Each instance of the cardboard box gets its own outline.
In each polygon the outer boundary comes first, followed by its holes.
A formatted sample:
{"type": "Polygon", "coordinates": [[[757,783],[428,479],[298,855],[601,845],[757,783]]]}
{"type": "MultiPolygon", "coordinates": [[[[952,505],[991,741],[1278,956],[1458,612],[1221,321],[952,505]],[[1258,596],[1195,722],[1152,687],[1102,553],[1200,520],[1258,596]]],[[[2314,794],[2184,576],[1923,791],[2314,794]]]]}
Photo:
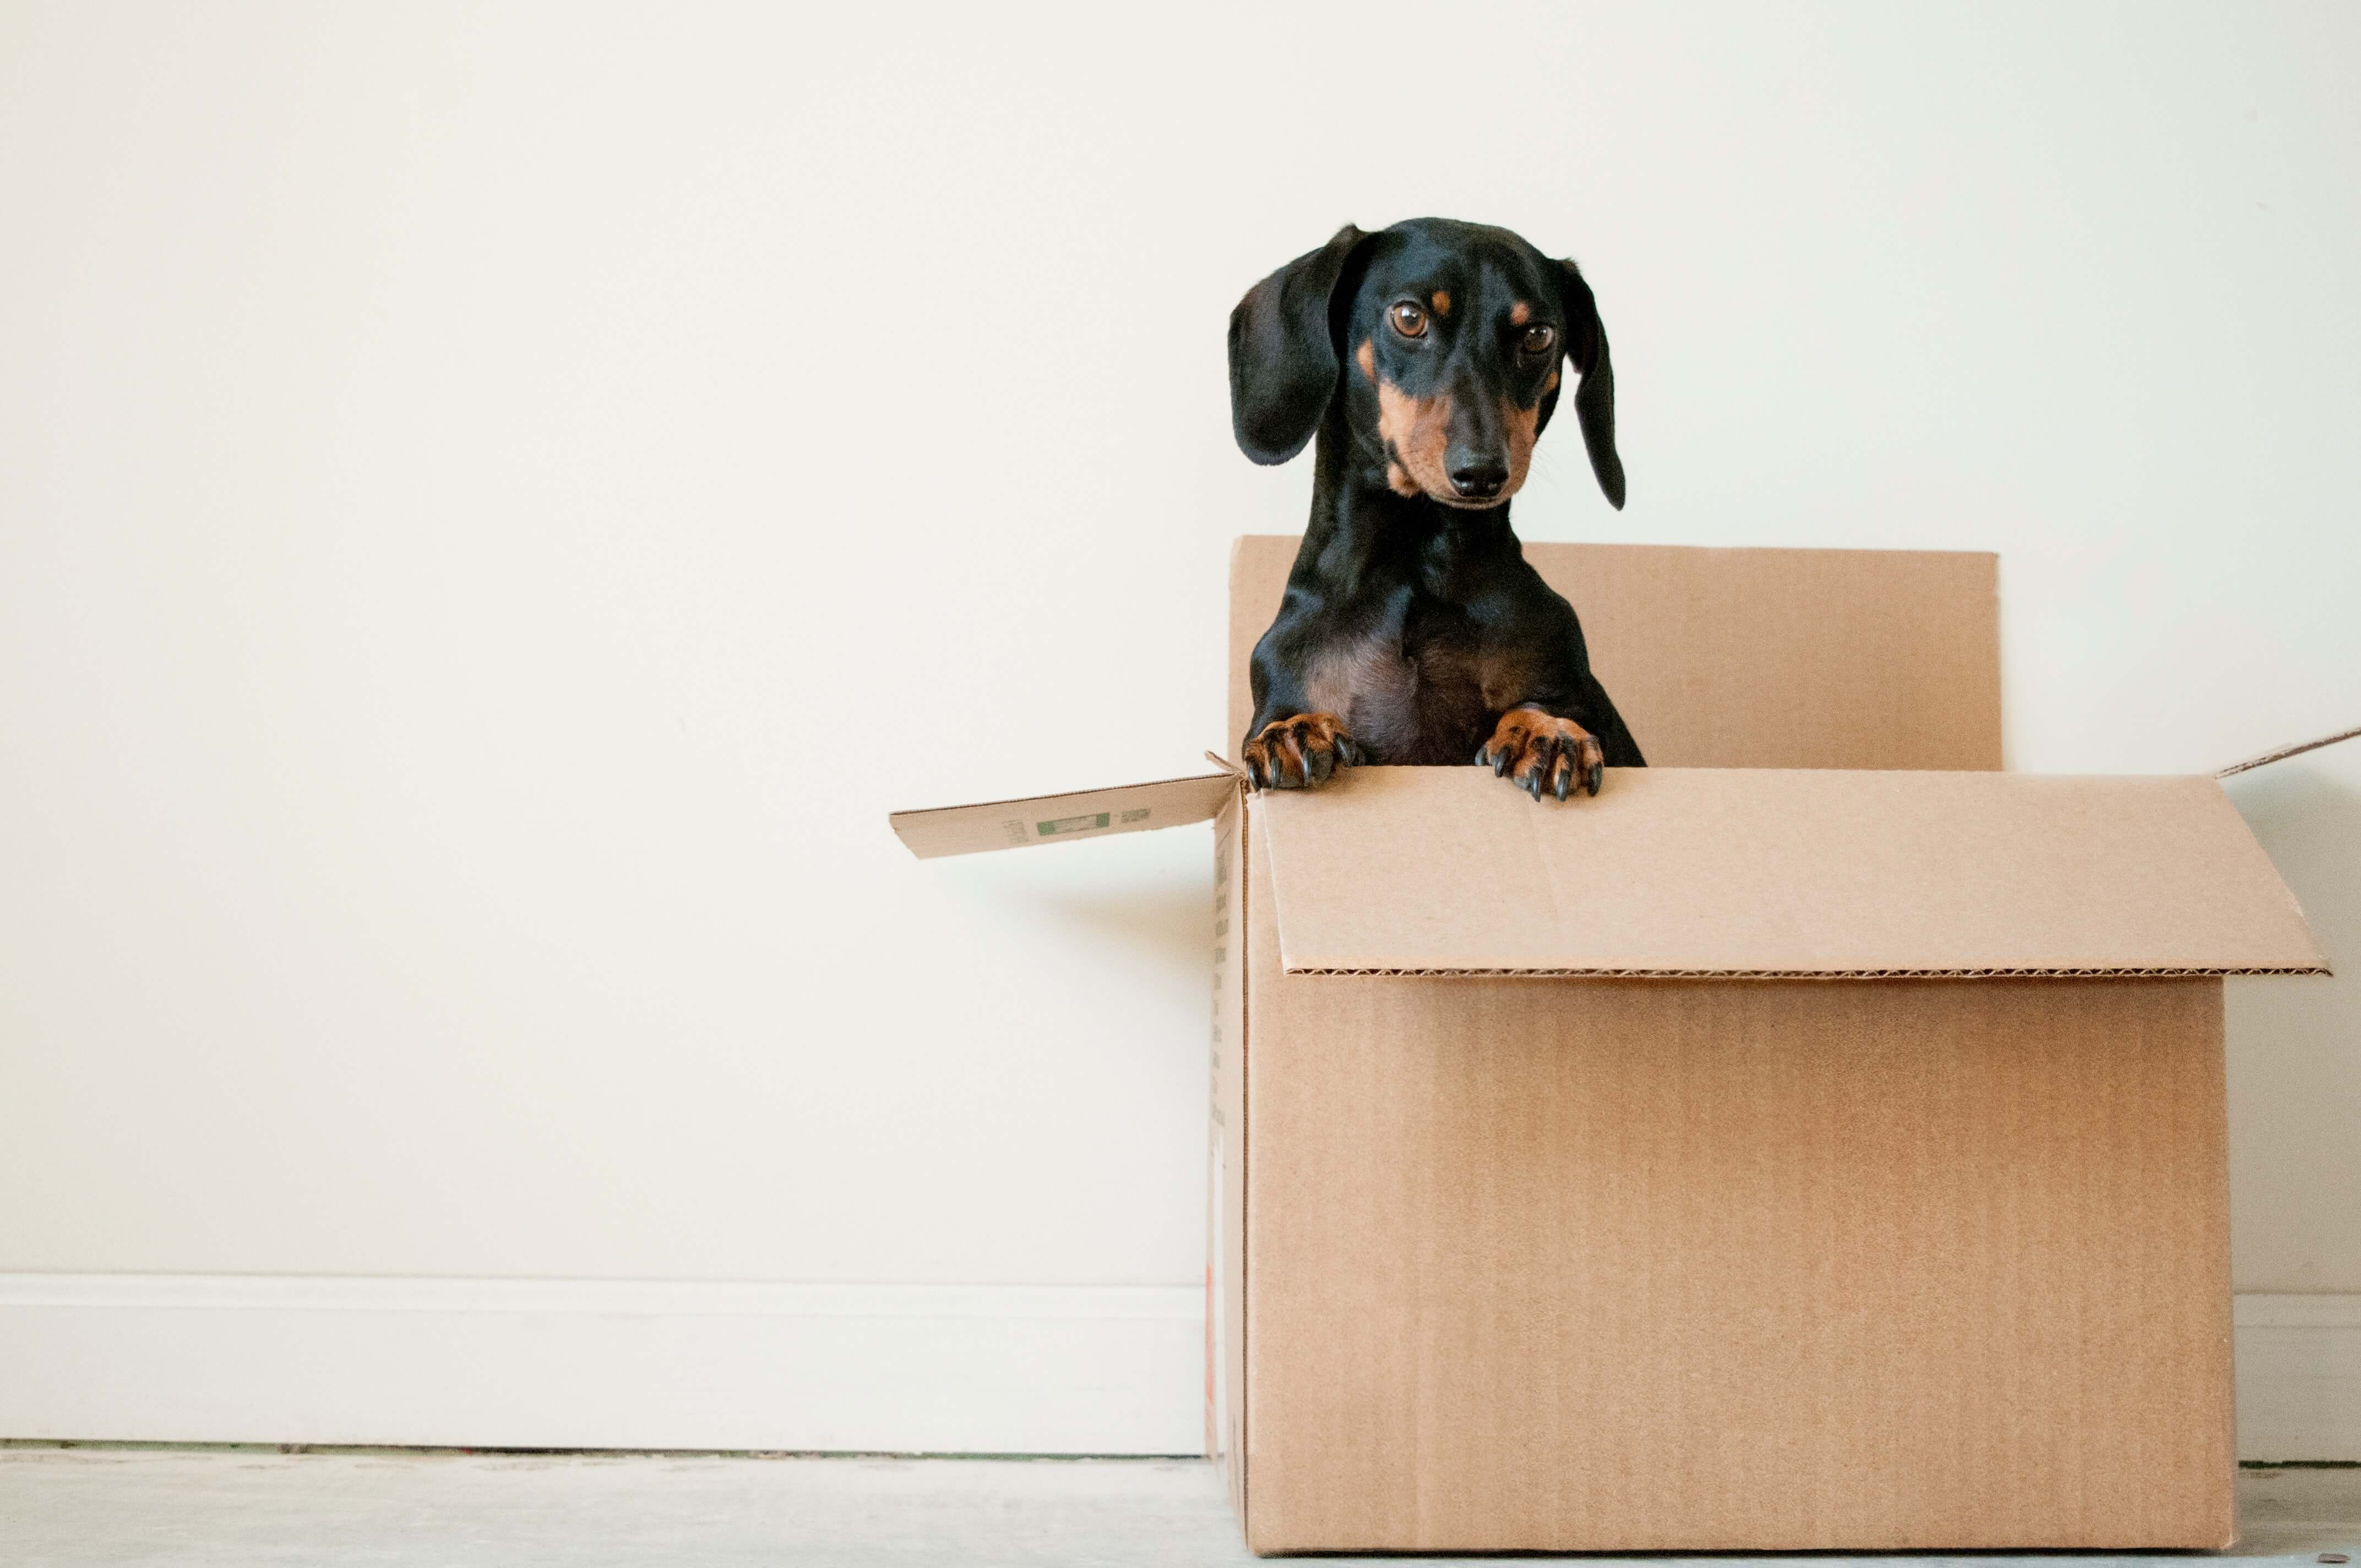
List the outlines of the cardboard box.
{"type": "MultiPolygon", "coordinates": [[[[1216,821],[1209,1438],[1255,1552],[2222,1548],[2235,1534],[2221,975],[2326,972],[2293,900],[2212,778],[2050,778],[2001,773],[1994,558],[1980,554],[1542,546],[1527,554],[1581,611],[1597,667],[1657,767],[1610,773],[1598,798],[1536,803],[1477,769],[1353,769],[1317,793],[1246,795],[1228,773],[1069,796],[896,815],[895,828],[922,856],[1216,821]]],[[[1234,556],[1231,744],[1245,730],[1244,657],[1275,610],[1294,541],[1246,539],[1234,556]]]]}

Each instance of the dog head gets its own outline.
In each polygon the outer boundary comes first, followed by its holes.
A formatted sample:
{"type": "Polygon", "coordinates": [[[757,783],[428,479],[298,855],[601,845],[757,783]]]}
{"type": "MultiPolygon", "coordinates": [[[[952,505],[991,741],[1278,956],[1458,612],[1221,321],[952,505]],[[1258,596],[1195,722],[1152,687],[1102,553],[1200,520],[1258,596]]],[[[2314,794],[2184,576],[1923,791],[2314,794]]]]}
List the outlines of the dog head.
{"type": "Polygon", "coordinates": [[[1251,289],[1232,313],[1228,345],[1234,430],[1240,447],[1257,464],[1279,464],[1298,455],[1337,403],[1362,455],[1395,492],[1458,508],[1488,509],[1506,501],[1525,481],[1533,443],[1555,409],[1565,361],[1580,379],[1574,404],[1593,468],[1607,499],[1620,510],[1626,484],[1614,440],[1613,379],[1606,336],[1590,288],[1571,261],[1551,259],[1506,229],[1420,218],[1369,235],[1348,225],[1325,246],[1290,263],[1251,289]]]}

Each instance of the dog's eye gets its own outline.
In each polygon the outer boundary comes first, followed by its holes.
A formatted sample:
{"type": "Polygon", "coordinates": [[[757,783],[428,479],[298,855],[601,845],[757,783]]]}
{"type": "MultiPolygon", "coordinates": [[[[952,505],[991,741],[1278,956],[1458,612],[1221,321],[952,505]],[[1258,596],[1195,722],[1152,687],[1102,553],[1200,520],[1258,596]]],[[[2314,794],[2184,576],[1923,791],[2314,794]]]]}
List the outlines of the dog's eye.
{"type": "Polygon", "coordinates": [[[1555,343],[1554,328],[1544,324],[1535,324],[1526,329],[1521,341],[1522,350],[1528,354],[1539,355],[1547,352],[1555,343]]]}
{"type": "Polygon", "coordinates": [[[1402,335],[1414,338],[1423,334],[1427,327],[1427,314],[1423,308],[1414,303],[1405,302],[1393,306],[1389,313],[1392,325],[1402,335]]]}

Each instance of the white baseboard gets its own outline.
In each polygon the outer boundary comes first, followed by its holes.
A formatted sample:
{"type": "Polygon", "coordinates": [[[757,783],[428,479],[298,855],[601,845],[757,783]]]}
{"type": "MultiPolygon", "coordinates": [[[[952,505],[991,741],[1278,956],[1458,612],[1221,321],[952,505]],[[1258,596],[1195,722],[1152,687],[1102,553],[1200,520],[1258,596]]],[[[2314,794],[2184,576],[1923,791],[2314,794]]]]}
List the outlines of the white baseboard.
{"type": "MultiPolygon", "coordinates": [[[[1193,1454],[1202,1441],[1203,1299],[1198,1287],[985,1287],[119,1276],[0,1275],[0,1438],[547,1447],[1130,1454],[1193,1454]]],[[[2250,1461],[2361,1460],[2361,1295],[2243,1295],[2235,1306],[2241,1456],[2250,1461]]]]}
{"type": "Polygon", "coordinates": [[[995,1287],[49,1275],[0,1275],[0,1438],[350,1444],[961,1453],[1185,1454],[1202,1451],[1203,1290],[1195,1287],[995,1287]]]}
{"type": "Polygon", "coordinates": [[[2245,1461],[2361,1461],[2361,1294],[2278,1295],[2251,1293],[2235,1298],[2239,1453],[2245,1461]]]}

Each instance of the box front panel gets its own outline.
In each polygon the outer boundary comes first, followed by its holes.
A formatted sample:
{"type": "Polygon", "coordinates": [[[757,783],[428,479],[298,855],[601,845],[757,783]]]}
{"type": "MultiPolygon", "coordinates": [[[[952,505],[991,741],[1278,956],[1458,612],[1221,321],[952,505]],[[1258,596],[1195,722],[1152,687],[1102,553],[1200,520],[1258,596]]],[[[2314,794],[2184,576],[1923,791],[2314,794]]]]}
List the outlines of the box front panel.
{"type": "Polygon", "coordinates": [[[1766,982],[1451,981],[1279,976],[1268,933],[1257,931],[1251,993],[1248,1436],[1257,1550],[1592,1550],[2215,1547],[2230,1538],[2233,1470],[2220,987],[2216,981],[1766,982]]]}

